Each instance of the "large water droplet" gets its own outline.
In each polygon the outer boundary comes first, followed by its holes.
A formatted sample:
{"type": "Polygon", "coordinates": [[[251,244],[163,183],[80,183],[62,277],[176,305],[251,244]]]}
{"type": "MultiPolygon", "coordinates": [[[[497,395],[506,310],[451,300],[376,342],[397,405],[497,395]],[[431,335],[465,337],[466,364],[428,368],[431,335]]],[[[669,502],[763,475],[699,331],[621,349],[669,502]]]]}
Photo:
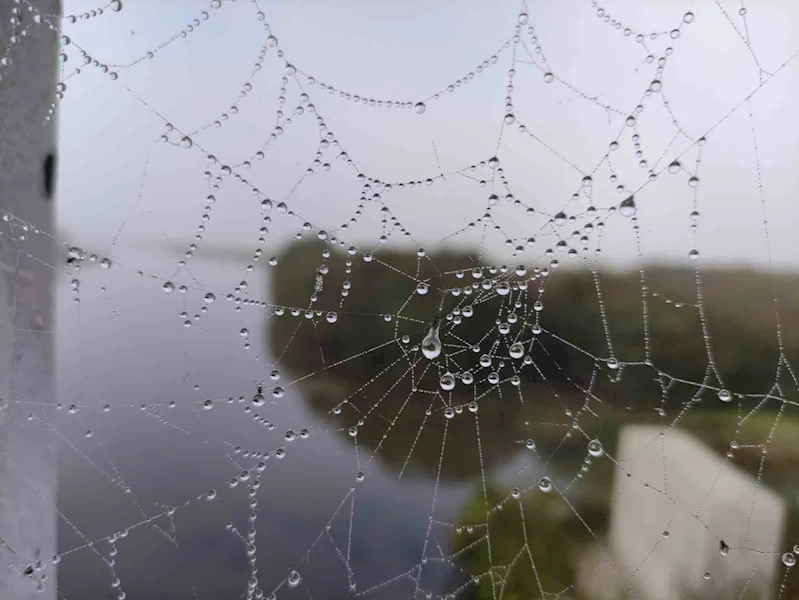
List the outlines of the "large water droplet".
{"type": "Polygon", "coordinates": [[[520,359],[524,354],[524,347],[521,342],[517,342],[512,344],[509,350],[510,356],[515,359],[520,359]]]}
{"type": "Polygon", "coordinates": [[[417,114],[422,114],[426,111],[426,107],[425,103],[421,102],[417,102],[414,107],[415,110],[417,114]]]}
{"type": "Polygon", "coordinates": [[[637,210],[635,202],[632,195],[620,204],[619,209],[620,214],[625,217],[631,217],[635,215],[637,210]]]}
{"type": "Polygon", "coordinates": [[[430,360],[437,358],[441,354],[442,346],[439,336],[439,323],[435,322],[426,335],[422,342],[421,347],[423,355],[430,360]]]}
{"type": "Polygon", "coordinates": [[[782,560],[783,564],[787,567],[791,567],[795,566],[796,562],[796,557],[792,552],[787,552],[782,555],[782,560]]]}
{"type": "Polygon", "coordinates": [[[174,291],[175,287],[173,283],[169,281],[168,281],[163,284],[162,289],[165,294],[170,294],[174,291]]]}
{"type": "Polygon", "coordinates": [[[539,480],[538,485],[539,489],[543,492],[548,493],[552,491],[553,487],[551,480],[547,477],[543,477],[539,480]]]}
{"type": "Polygon", "coordinates": [[[726,402],[730,402],[732,398],[732,396],[728,389],[722,389],[718,391],[718,396],[721,401],[726,402]]]}
{"type": "Polygon", "coordinates": [[[722,557],[723,557],[727,556],[730,550],[730,548],[726,543],[724,540],[720,540],[719,545],[719,550],[722,557]]]}

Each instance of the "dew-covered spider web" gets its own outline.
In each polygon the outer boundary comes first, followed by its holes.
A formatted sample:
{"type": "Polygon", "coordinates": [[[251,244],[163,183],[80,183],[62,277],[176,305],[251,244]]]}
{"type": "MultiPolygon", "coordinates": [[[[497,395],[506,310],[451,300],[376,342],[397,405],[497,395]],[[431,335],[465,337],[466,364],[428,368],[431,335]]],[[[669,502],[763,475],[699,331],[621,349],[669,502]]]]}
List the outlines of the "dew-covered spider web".
{"type": "MultiPolygon", "coordinates": [[[[56,398],[23,398],[25,381],[6,350],[14,384],[2,389],[0,427],[56,448],[58,492],[47,468],[25,468],[21,482],[47,506],[57,540],[31,540],[0,529],[0,579],[57,599],[525,598],[600,599],[795,598],[799,593],[799,301],[797,64],[799,7],[789,2],[479,1],[342,2],[198,0],[65,1],[60,15],[51,1],[5,0],[0,27],[0,98],[22,78],[53,79],[35,127],[57,136],[56,225],[46,226],[3,204],[2,234],[4,291],[11,299],[2,324],[3,347],[23,335],[46,336],[57,354],[56,398]],[[35,300],[31,264],[55,280],[56,318],[20,325],[9,310],[35,300]],[[52,40],[54,73],[22,69],[38,35],[52,40]]],[[[4,470],[21,470],[7,449],[4,470]]]]}

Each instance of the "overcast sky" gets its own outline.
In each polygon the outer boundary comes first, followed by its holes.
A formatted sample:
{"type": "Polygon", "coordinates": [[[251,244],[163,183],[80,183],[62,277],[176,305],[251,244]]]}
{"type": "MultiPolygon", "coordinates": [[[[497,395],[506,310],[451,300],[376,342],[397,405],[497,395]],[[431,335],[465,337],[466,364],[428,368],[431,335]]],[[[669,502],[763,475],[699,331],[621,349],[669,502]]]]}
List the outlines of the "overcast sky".
{"type": "MultiPolygon", "coordinates": [[[[506,237],[540,240],[525,256],[531,261],[558,241],[547,222],[554,213],[583,214],[590,201],[569,202],[585,174],[594,172],[614,139],[620,146],[611,159],[620,180],[611,184],[607,162],[594,173],[593,202],[598,208],[616,205],[630,194],[614,190],[621,183],[635,194],[645,259],[688,262],[694,190],[687,184],[698,155],[694,140],[707,133],[698,175],[699,248],[702,260],[765,265],[768,260],[751,125],[755,126],[773,263],[783,269],[795,268],[799,254],[797,103],[799,60],[781,67],[799,48],[799,4],[788,0],[751,2],[744,22],[738,2],[702,2],[615,0],[601,5],[621,29],[603,21],[589,1],[530,2],[520,39],[542,66],[527,28],[532,25],[555,80],[549,84],[520,43],[516,49],[513,103],[516,122],[504,128],[498,150],[514,44],[499,53],[497,62],[454,91],[426,101],[427,111],[366,106],[329,94],[300,74],[288,84],[287,114],[299,103],[298,80],[353,161],[365,173],[385,181],[419,180],[439,174],[434,147],[445,175],[498,154],[513,195],[538,212],[532,217],[502,201],[494,212],[502,232],[488,231],[486,249],[504,261],[506,237]],[[645,98],[636,126],[645,160],[659,172],[677,155],[687,170],[671,176],[666,170],[646,186],[647,168],[639,168],[626,118],[641,100],[667,47],[673,47],[662,73],[662,93],[645,98]],[[646,42],[649,52],[635,40],[635,32],[668,32],[677,27],[677,40],[666,33],[646,42]],[[517,129],[520,121],[548,147],[517,129]],[[751,100],[752,119],[745,98],[763,82],[751,100]],[[691,24],[682,21],[689,9],[696,17],[691,24]],[[673,118],[689,137],[677,133],[673,118]],[[607,112],[598,102],[623,113],[607,112]],[[656,63],[644,62],[650,51],[656,63]]],[[[71,78],[60,111],[59,223],[71,242],[106,251],[124,224],[111,255],[132,267],[144,260],[143,245],[192,243],[208,192],[204,149],[232,166],[252,156],[273,131],[283,62],[270,47],[261,71],[251,76],[255,60],[268,35],[256,14],[262,10],[288,61],[303,72],[351,93],[373,98],[417,102],[443,90],[497,52],[513,34],[520,6],[518,1],[259,2],[225,0],[218,11],[194,0],[125,0],[123,11],[64,25],[64,33],[102,63],[125,64],[164,43],[207,9],[210,18],[194,31],[131,68],[120,70],[116,81],[91,66],[71,78]],[[155,142],[165,131],[164,117],[184,133],[213,122],[233,104],[247,81],[253,88],[224,126],[196,134],[191,150],[155,142]]],[[[420,245],[431,248],[483,214],[491,187],[491,170],[483,167],[469,176],[490,181],[485,188],[465,176],[451,174],[431,187],[391,191],[383,199],[420,245]]],[[[334,230],[356,210],[361,187],[352,168],[334,157],[339,151],[330,147],[323,160],[334,165],[329,173],[319,168],[291,194],[289,207],[321,229],[334,230]]],[[[313,161],[319,133],[308,112],[294,119],[263,161],[237,171],[276,203],[286,197],[313,161]]],[[[258,236],[260,204],[246,188],[229,178],[222,183],[205,237],[208,247],[227,244],[251,251],[258,236]]],[[[601,241],[605,265],[624,265],[638,260],[631,223],[617,214],[609,219],[601,241]]],[[[377,206],[371,205],[345,238],[361,247],[373,248],[381,231],[377,206]]],[[[302,220],[274,214],[267,249],[301,231],[302,220]]],[[[458,247],[478,247],[483,232],[480,227],[443,242],[458,247]]],[[[93,2],[65,0],[65,15],[91,9],[93,2]]],[[[73,44],[63,71],[70,74],[82,58],[73,44]]],[[[586,219],[557,230],[565,238],[586,219]]],[[[493,191],[505,194],[497,180],[493,191]]]]}

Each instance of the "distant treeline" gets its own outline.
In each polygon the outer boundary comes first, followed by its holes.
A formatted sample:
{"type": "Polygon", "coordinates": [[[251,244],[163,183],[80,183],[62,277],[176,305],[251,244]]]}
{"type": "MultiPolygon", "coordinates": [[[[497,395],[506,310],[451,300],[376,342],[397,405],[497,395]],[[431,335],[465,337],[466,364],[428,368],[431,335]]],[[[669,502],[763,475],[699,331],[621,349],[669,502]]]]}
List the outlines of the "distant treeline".
{"type": "MultiPolygon", "coordinates": [[[[656,370],[642,363],[648,354],[656,369],[679,380],[721,387],[710,367],[716,366],[725,387],[738,393],[767,393],[778,376],[779,350],[776,315],[779,308],[783,352],[789,359],[799,359],[799,276],[776,275],[748,269],[702,268],[701,277],[691,268],[650,265],[641,273],[599,269],[597,277],[583,264],[553,271],[549,277],[531,281],[523,297],[528,310],[537,299],[544,305],[538,316],[543,331],[531,353],[537,368],[525,367],[523,379],[589,385],[595,356],[600,360],[604,374],[593,385],[626,406],[645,393],[649,405],[653,394],[661,395],[656,370]],[[610,372],[604,361],[612,357],[622,363],[622,378],[608,390],[610,372]],[[701,290],[703,310],[698,309],[698,285],[701,290]]],[[[317,326],[289,316],[270,320],[270,342],[275,356],[285,352],[282,361],[301,375],[327,366],[371,350],[362,357],[337,365],[330,374],[351,381],[371,378],[402,355],[394,336],[411,335],[411,345],[418,344],[441,308],[442,317],[457,307],[473,304],[474,314],[452,330],[458,337],[447,336],[452,324],[444,320],[440,331],[446,350],[461,369],[476,368],[479,357],[495,341],[500,305],[509,299],[477,290],[470,296],[442,296],[440,290],[471,285],[475,253],[447,250],[420,258],[416,253],[378,249],[371,262],[315,240],[288,245],[272,278],[273,303],[283,306],[337,312],[337,322],[331,325],[323,317],[317,326]],[[316,271],[323,263],[328,267],[315,303],[308,303],[317,283],[316,271]],[[430,284],[427,295],[414,294],[418,279],[430,284]],[[479,354],[455,347],[480,343],[479,354]],[[321,255],[325,247],[333,254],[325,261],[321,255]],[[346,298],[341,295],[345,279],[349,284],[346,298]],[[352,261],[351,273],[346,273],[345,260],[352,261]],[[454,273],[466,269],[466,276],[458,279],[454,273]],[[382,314],[393,315],[390,323],[381,318],[382,314]]],[[[490,274],[484,268],[484,277],[520,281],[510,264],[507,274],[490,274]]],[[[697,388],[675,383],[671,392],[692,396],[697,388]]],[[[779,370],[780,380],[787,382],[790,375],[784,367],[779,370]]],[[[520,326],[521,319],[512,328],[511,338],[520,326]]],[[[533,334],[528,328],[522,339],[528,340],[533,334]]],[[[782,386],[787,395],[795,384],[782,386]]]]}

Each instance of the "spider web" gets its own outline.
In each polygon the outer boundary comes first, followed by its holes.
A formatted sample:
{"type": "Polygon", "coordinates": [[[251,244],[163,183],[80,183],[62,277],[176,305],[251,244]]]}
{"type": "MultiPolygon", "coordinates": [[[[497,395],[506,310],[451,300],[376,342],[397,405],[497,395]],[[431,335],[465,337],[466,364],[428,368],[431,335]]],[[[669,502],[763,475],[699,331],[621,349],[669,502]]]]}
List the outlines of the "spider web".
{"type": "Polygon", "coordinates": [[[226,0],[207,3],[65,2],[63,17],[23,0],[13,5],[0,73],[12,72],[30,31],[45,30],[61,39],[58,85],[42,126],[60,128],[59,230],[50,232],[7,210],[2,237],[31,259],[30,237],[45,236],[58,244],[56,326],[44,325],[58,351],[58,396],[53,403],[4,398],[3,409],[46,431],[59,454],[57,555],[43,560],[0,533],[4,573],[57,598],[791,598],[799,589],[791,568],[799,551],[799,379],[797,248],[792,100],[795,15],[787,7],[716,3],[642,7],[632,2],[553,4],[315,7],[226,0]]]}

